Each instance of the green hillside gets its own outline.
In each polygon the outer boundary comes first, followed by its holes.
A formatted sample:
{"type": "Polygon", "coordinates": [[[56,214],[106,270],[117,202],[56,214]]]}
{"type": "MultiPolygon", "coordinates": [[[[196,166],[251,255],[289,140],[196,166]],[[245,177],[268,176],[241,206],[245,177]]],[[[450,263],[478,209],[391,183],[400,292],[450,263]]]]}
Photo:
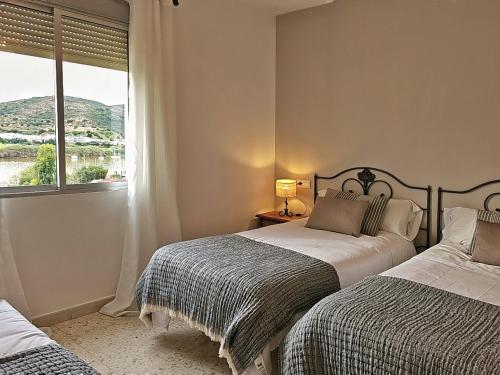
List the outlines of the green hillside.
{"type": "MultiPolygon", "coordinates": [[[[94,101],[73,97],[65,96],[65,122],[67,135],[84,136],[101,139],[109,139],[124,138],[124,105],[110,106],[94,101]]],[[[55,126],[55,104],[54,97],[39,97],[0,103],[0,132],[13,132],[23,134],[53,134],[55,126]]]]}

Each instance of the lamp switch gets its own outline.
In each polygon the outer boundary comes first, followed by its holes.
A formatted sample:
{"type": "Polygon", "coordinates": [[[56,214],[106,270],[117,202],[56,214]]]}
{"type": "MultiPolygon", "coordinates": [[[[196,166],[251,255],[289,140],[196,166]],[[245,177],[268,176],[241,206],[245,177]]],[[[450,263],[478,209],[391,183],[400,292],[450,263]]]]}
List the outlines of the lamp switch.
{"type": "Polygon", "coordinates": [[[297,185],[299,188],[310,189],[311,187],[311,181],[309,180],[297,180],[297,185]]]}

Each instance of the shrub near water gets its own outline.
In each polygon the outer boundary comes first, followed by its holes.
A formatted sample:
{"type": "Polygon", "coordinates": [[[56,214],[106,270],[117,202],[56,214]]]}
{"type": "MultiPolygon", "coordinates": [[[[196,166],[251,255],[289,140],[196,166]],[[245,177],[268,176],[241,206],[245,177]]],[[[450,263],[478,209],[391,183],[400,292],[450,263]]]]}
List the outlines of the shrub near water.
{"type": "Polygon", "coordinates": [[[56,161],[55,146],[51,144],[42,144],[38,148],[35,164],[29,167],[22,172],[19,178],[19,184],[24,186],[29,185],[56,185],[56,161]]]}
{"type": "Polygon", "coordinates": [[[76,182],[81,183],[89,183],[95,180],[101,180],[106,178],[108,171],[109,170],[105,168],[100,166],[87,166],[81,168],[73,174],[73,178],[76,182]]]}

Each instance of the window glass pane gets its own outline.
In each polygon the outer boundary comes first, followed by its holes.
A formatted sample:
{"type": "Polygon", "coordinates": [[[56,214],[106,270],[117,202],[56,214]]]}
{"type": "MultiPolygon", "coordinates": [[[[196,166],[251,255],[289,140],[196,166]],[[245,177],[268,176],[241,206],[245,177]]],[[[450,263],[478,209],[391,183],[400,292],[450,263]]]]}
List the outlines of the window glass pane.
{"type": "Polygon", "coordinates": [[[53,35],[51,27],[52,15],[46,13],[0,3],[0,17],[5,20],[0,23],[0,171],[0,187],[44,185],[56,185],[55,113],[54,85],[55,79],[55,66],[53,58],[53,35]],[[30,31],[25,27],[29,21],[34,37],[30,37],[30,31]]]}
{"type": "Polygon", "coordinates": [[[99,182],[116,182],[125,181],[125,125],[128,81],[126,72],[67,62],[63,62],[63,70],[65,97],[66,165],[68,184],[99,182]]]}
{"type": "Polygon", "coordinates": [[[63,17],[63,64],[66,152],[67,184],[77,184],[99,182],[126,182],[125,153],[125,125],[127,113],[128,93],[128,74],[126,70],[127,44],[127,32],[67,17],[63,17]]]}

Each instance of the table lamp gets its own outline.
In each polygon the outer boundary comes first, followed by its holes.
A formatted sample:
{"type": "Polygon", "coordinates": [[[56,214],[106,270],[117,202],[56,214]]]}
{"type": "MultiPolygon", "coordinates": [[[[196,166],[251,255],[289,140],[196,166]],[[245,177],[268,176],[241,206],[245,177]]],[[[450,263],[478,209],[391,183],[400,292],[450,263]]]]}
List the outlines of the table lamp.
{"type": "Polygon", "coordinates": [[[295,214],[288,210],[288,198],[292,198],[296,197],[296,188],[297,184],[295,180],[287,179],[280,179],[276,181],[276,196],[281,198],[285,198],[285,209],[279,212],[279,216],[286,216],[291,217],[295,214]]]}

